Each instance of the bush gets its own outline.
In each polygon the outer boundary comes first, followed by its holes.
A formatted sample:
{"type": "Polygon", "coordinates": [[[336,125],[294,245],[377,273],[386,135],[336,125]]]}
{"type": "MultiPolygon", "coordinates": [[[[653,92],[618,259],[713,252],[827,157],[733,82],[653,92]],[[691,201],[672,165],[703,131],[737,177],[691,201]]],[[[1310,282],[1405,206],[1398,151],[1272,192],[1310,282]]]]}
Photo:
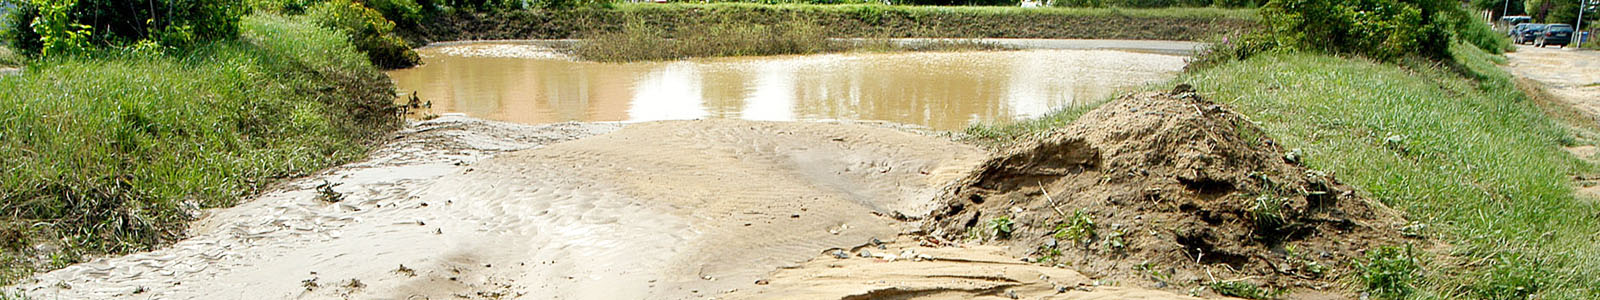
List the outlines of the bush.
{"type": "Polygon", "coordinates": [[[153,46],[172,49],[185,48],[206,42],[229,39],[237,36],[239,19],[247,9],[241,2],[226,0],[160,0],[140,1],[106,0],[6,0],[17,6],[8,25],[10,44],[24,53],[82,52],[91,47],[148,47],[153,46]]]}
{"type": "Polygon", "coordinates": [[[306,17],[320,25],[346,34],[357,49],[366,54],[374,65],[384,68],[403,68],[413,66],[420,62],[420,57],[401,39],[393,34],[394,23],[384,18],[381,13],[348,0],[334,0],[313,5],[307,10],[306,17]]]}
{"type": "Polygon", "coordinates": [[[365,5],[379,12],[387,19],[402,27],[411,28],[420,24],[424,18],[423,9],[415,0],[366,0],[365,5]]]}
{"type": "Polygon", "coordinates": [[[1313,50],[1331,53],[1344,53],[1357,54],[1381,60],[1390,60],[1406,56],[1419,55],[1437,57],[1448,48],[1448,39],[1441,37],[1442,31],[1423,20],[1423,10],[1415,6],[1393,0],[1272,0],[1261,11],[1264,22],[1271,32],[1267,37],[1274,39],[1277,45],[1304,50],[1313,50]]]}

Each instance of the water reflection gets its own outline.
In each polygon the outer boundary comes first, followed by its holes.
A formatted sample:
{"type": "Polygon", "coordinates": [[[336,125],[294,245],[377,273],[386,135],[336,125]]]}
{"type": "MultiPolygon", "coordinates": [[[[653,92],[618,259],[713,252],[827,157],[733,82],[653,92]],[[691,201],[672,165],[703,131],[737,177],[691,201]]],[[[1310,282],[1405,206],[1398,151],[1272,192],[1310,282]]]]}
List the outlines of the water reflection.
{"type": "Polygon", "coordinates": [[[830,119],[879,120],[924,125],[938,129],[960,129],[972,122],[1029,118],[1075,101],[1105,98],[1117,91],[1172,77],[1185,64],[1181,56],[1098,50],[1043,50],[999,52],[861,54],[701,59],[687,61],[613,64],[570,61],[528,49],[531,45],[499,44],[462,45],[421,49],[426,65],[390,73],[402,91],[416,91],[420,97],[433,102],[435,113],[458,112],[481,118],[526,123],[544,123],[568,121],[630,121],[707,118],[739,118],[757,120],[807,120],[830,119]]]}

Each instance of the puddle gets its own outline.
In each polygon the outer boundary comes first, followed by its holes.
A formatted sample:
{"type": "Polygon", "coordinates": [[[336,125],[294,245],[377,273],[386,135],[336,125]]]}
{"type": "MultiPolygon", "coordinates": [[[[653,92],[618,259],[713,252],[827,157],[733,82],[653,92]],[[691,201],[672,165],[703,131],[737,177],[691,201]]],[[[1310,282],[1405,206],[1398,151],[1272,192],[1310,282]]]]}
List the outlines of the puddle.
{"type": "Polygon", "coordinates": [[[1037,116],[1071,103],[1098,100],[1150,83],[1169,79],[1184,67],[1184,56],[1105,50],[1037,50],[994,52],[914,53],[858,53],[797,56],[717,58],[667,62],[601,63],[575,61],[536,45],[513,42],[484,42],[419,49],[426,65],[389,73],[403,93],[415,92],[421,99],[432,102],[432,113],[461,113],[480,118],[529,124],[575,121],[638,121],[711,118],[731,118],[755,120],[878,120],[921,125],[943,130],[959,130],[974,122],[1004,121],[1037,116]]]}

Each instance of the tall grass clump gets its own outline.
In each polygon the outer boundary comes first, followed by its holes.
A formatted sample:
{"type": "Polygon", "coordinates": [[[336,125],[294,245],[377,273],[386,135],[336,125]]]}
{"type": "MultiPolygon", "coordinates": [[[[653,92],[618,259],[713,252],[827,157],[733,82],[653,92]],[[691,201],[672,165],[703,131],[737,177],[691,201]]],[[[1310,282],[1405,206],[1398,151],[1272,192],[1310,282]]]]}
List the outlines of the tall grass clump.
{"type": "Polygon", "coordinates": [[[29,269],[57,267],[78,261],[85,254],[126,252],[147,249],[180,236],[184,222],[197,216],[198,209],[229,206],[273,179],[298,176],[362,155],[367,143],[398,124],[392,108],[392,84],[348,43],[344,35],[300,20],[285,17],[257,16],[243,18],[240,38],[193,45],[176,56],[108,50],[89,55],[44,58],[19,75],[0,77],[0,161],[0,236],[5,239],[0,248],[0,281],[11,282],[29,269]]]}

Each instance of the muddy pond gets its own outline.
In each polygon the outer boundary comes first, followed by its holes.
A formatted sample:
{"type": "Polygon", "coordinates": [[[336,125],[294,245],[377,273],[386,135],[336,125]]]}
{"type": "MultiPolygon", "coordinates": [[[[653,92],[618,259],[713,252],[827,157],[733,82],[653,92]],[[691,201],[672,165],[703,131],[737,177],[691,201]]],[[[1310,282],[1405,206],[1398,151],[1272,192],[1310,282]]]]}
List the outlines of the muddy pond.
{"type": "Polygon", "coordinates": [[[1004,121],[1035,117],[1070,104],[1106,99],[1118,93],[1170,79],[1184,67],[1186,56],[1111,50],[1027,50],[984,52],[866,53],[763,57],[711,58],[667,62],[607,63],[576,61],[541,46],[519,42],[484,42],[420,48],[424,66],[389,72],[401,91],[431,102],[430,114],[460,113],[479,118],[529,124],[575,121],[638,121],[711,118],[733,118],[755,120],[878,120],[921,125],[942,130],[958,130],[976,122],[1004,121]]]}

